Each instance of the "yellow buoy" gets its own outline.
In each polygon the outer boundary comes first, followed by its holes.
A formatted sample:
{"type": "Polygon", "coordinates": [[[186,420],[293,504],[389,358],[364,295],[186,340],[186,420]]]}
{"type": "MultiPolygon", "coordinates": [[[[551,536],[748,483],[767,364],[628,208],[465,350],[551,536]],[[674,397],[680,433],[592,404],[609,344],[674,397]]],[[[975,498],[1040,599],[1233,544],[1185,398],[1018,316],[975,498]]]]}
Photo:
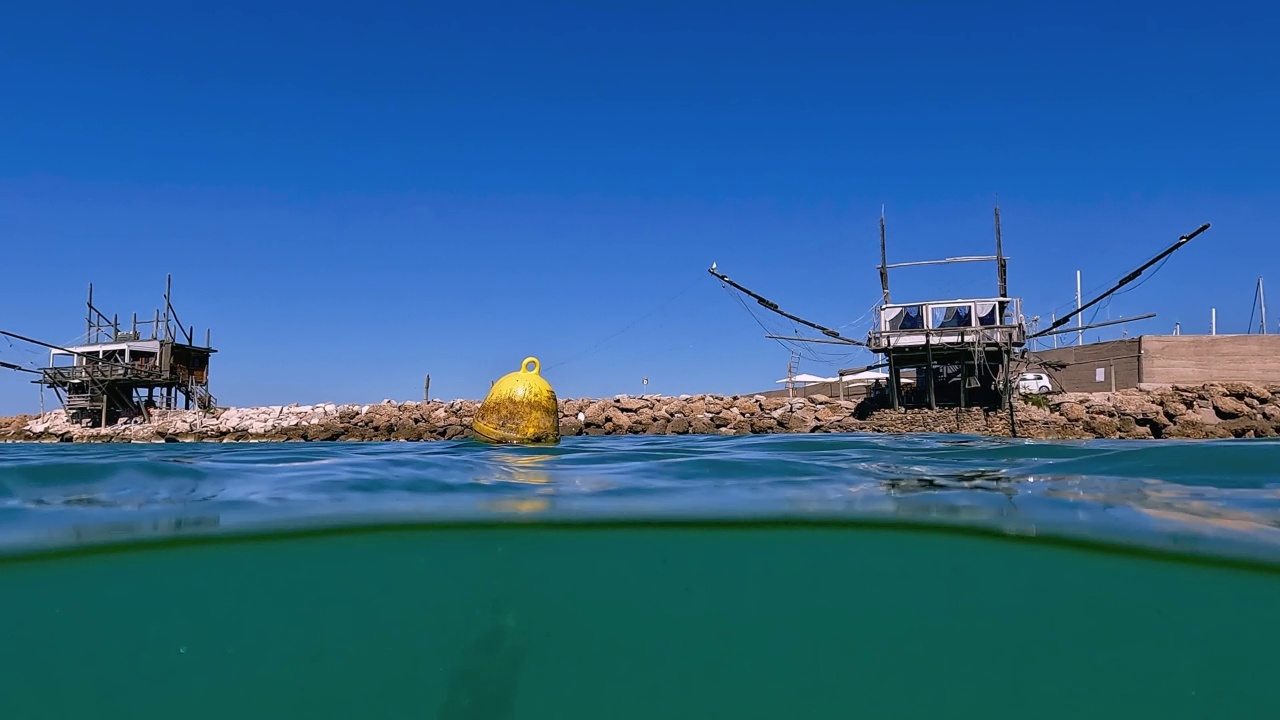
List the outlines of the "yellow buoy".
{"type": "Polygon", "coordinates": [[[473,419],[472,427],[478,439],[498,443],[557,443],[559,439],[559,411],[557,398],[552,386],[539,375],[540,364],[536,357],[528,357],[522,362],[520,370],[507,374],[494,384],[473,419]]]}

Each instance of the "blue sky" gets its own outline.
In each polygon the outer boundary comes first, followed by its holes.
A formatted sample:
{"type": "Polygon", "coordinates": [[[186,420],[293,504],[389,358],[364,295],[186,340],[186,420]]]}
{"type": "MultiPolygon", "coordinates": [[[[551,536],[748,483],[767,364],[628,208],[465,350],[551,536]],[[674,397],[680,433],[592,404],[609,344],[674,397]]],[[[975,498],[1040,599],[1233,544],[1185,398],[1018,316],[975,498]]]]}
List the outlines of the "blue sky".
{"type": "MultiPolygon", "coordinates": [[[[1130,333],[1206,332],[1216,305],[1220,332],[1246,332],[1257,277],[1274,278],[1273,326],[1280,317],[1280,104],[1274,6],[1176,3],[647,3],[220,3],[198,11],[168,3],[10,3],[0,14],[0,268],[0,329],[66,343],[82,332],[85,285],[94,281],[100,306],[125,316],[157,307],[168,271],[183,321],[213,330],[213,392],[228,405],[419,398],[428,371],[434,397],[482,397],[492,380],[536,354],[560,395],[761,391],[783,375],[789,357],[705,270],[711,264],[802,316],[862,336],[877,298],[877,222],[882,205],[888,216],[890,261],[991,252],[991,205],[999,197],[1012,294],[1025,298],[1028,316],[1071,307],[1077,268],[1087,290],[1103,286],[1204,221],[1214,225],[1139,289],[1115,299],[1097,318],[1157,312],[1160,317],[1129,326],[1130,333]]],[[[894,274],[894,299],[993,293],[994,271],[986,266],[894,274]]],[[[39,397],[25,375],[0,371],[0,414],[33,410],[39,397]]],[[[821,347],[799,369],[824,375],[871,359],[821,347]]],[[[40,364],[45,354],[0,339],[0,360],[40,364]]]]}

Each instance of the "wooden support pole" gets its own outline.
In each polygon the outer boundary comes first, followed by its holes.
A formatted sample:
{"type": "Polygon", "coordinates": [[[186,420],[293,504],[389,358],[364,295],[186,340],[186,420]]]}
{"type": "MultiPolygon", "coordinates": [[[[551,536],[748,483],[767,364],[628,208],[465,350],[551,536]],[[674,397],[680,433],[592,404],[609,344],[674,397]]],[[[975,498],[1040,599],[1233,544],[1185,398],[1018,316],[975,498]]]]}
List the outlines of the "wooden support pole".
{"type": "Polygon", "coordinates": [[[998,289],[999,296],[1003,298],[1007,297],[1007,266],[1006,261],[1003,255],[1000,217],[998,205],[996,205],[994,211],[996,251],[998,289]]]}
{"type": "Polygon", "coordinates": [[[889,356],[889,372],[890,376],[889,381],[890,386],[889,389],[892,409],[896,410],[900,409],[899,383],[900,373],[900,369],[894,359],[892,353],[889,356]]]}
{"type": "Polygon", "coordinates": [[[166,274],[166,287],[164,295],[165,304],[164,315],[164,323],[165,331],[162,339],[169,340],[169,326],[171,302],[170,301],[171,275],[166,274]]]}
{"type": "Polygon", "coordinates": [[[937,409],[935,392],[934,371],[934,367],[930,337],[926,334],[926,356],[927,390],[929,406],[932,411],[937,409]]]}
{"type": "Polygon", "coordinates": [[[1018,437],[1012,397],[1012,379],[1010,375],[1011,371],[1012,341],[1010,337],[1007,348],[1002,352],[1002,371],[1004,379],[1004,387],[1003,398],[1008,410],[1008,415],[1010,427],[1010,435],[1014,438],[1018,437]]]}

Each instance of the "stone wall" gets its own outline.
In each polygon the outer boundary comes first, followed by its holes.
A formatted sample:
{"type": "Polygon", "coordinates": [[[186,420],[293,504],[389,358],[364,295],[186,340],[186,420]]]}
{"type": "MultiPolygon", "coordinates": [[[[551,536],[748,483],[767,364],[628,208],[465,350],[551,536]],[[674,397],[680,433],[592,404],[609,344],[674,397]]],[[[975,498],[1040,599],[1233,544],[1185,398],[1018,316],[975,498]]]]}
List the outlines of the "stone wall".
{"type": "Polygon", "coordinates": [[[1267,382],[1280,377],[1280,335],[1206,335],[1142,336],[1141,341],[1143,357],[1142,384],[1163,385],[1214,382],[1267,382]]]}
{"type": "MultiPolygon", "coordinates": [[[[870,432],[881,433],[957,433],[1000,436],[1010,435],[1008,413],[979,410],[870,410],[866,405],[815,395],[802,398],[731,397],[700,395],[674,398],[656,396],[561,400],[561,428],[563,435],[642,435],[870,432]]],[[[225,409],[210,413],[177,411],[161,414],[148,424],[123,424],[97,430],[68,425],[62,412],[0,419],[0,441],[68,442],[401,441],[448,440],[469,437],[471,420],[479,403],[459,399],[451,402],[385,402],[374,405],[302,405],[225,409]]],[[[1157,391],[1124,390],[1115,393],[1059,394],[1045,398],[1046,404],[1015,402],[1015,421],[1020,438],[1199,438],[1268,437],[1280,434],[1280,385],[1227,383],[1194,387],[1180,386],[1157,391]]]]}

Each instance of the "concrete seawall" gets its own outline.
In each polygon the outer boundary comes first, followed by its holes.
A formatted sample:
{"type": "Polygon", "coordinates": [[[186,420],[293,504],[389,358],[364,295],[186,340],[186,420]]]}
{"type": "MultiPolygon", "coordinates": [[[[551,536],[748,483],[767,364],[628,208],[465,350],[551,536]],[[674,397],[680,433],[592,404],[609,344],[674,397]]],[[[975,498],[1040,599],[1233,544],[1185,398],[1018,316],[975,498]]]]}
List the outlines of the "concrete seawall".
{"type": "MultiPolygon", "coordinates": [[[[880,410],[819,395],[795,399],[700,395],[675,397],[654,396],[564,400],[560,401],[562,435],[642,435],[872,432],[879,433],[951,433],[1010,436],[1008,411],[956,410],[880,410]]],[[[449,402],[390,402],[368,405],[321,404],[222,409],[212,413],[173,411],[161,414],[151,422],[92,429],[68,425],[62,412],[0,419],[0,442],[35,442],[431,441],[467,438],[478,401],[458,400],[449,402]]],[[[1019,437],[1075,439],[1102,438],[1246,438],[1280,436],[1280,385],[1228,383],[1197,386],[1179,386],[1157,391],[1124,390],[1115,393],[1063,394],[1046,397],[1044,403],[1015,401],[1015,421],[1019,437]]]]}

